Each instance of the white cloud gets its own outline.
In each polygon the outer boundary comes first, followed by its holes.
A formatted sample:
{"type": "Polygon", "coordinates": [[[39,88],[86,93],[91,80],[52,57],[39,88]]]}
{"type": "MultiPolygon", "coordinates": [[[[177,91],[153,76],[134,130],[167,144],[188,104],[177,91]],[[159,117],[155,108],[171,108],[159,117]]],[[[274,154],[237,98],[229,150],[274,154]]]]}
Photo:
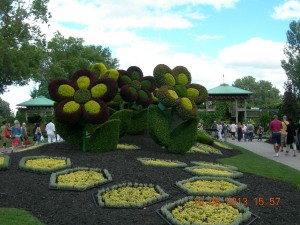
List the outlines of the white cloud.
{"type": "Polygon", "coordinates": [[[280,19],[282,20],[296,18],[300,18],[300,2],[295,0],[290,0],[292,1],[288,1],[281,5],[276,7],[274,7],[274,12],[271,16],[276,19],[280,19]]]}
{"type": "Polygon", "coordinates": [[[219,39],[223,38],[223,36],[217,35],[200,35],[196,37],[197,42],[198,41],[210,39],[219,39]]]}

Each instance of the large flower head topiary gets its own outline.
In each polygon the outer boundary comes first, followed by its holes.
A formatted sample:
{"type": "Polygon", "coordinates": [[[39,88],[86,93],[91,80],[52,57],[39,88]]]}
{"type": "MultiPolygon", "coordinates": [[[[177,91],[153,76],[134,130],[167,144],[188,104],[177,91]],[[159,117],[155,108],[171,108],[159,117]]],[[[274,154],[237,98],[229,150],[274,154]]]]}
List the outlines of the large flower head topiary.
{"type": "Polygon", "coordinates": [[[118,70],[114,69],[107,69],[105,65],[102,63],[97,63],[93,65],[92,65],[90,69],[96,77],[100,79],[103,78],[110,78],[116,81],[118,80],[119,74],[118,70]]]}
{"type": "Polygon", "coordinates": [[[153,101],[151,93],[155,90],[156,86],[154,78],[150,76],[143,77],[143,73],[141,69],[136,66],[132,66],[127,69],[127,71],[123,70],[119,70],[119,75],[118,84],[121,89],[120,92],[122,99],[128,102],[135,102],[140,105],[144,107],[146,107],[152,103],[153,101]]]}
{"type": "Polygon", "coordinates": [[[108,108],[105,102],[107,102],[113,99],[117,92],[117,82],[110,78],[103,78],[99,80],[90,70],[83,69],[74,73],[70,80],[55,80],[50,83],[48,87],[49,93],[53,100],[57,101],[58,103],[55,109],[55,116],[59,122],[70,123],[74,123],[82,120],[88,123],[101,123],[107,120],[109,116],[108,108]]]}
{"type": "Polygon", "coordinates": [[[189,119],[196,118],[198,113],[197,112],[197,105],[202,103],[206,100],[208,96],[207,91],[205,87],[199,84],[191,84],[191,75],[187,68],[183,66],[177,66],[172,70],[167,66],[163,64],[160,64],[155,67],[153,72],[155,80],[159,88],[155,93],[154,97],[158,98],[159,102],[168,107],[174,107],[178,115],[184,120],[189,119]]]}

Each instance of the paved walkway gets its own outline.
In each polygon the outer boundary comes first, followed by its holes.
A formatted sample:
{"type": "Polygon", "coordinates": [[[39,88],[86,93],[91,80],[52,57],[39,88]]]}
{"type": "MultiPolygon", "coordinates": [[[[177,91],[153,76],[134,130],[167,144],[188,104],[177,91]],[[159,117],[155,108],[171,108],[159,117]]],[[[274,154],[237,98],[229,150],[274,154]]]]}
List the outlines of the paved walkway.
{"type": "MultiPolygon", "coordinates": [[[[296,153],[297,157],[293,157],[293,151],[289,153],[288,157],[284,155],[285,152],[279,152],[279,157],[274,157],[275,151],[274,153],[273,145],[268,143],[264,142],[264,140],[261,142],[257,142],[257,139],[255,139],[251,142],[243,142],[245,141],[238,142],[237,140],[233,140],[229,138],[227,138],[227,142],[244,148],[248,150],[264,157],[275,161],[281,163],[298,170],[300,171],[300,154],[297,149],[296,153]]],[[[284,150],[285,151],[285,147],[284,150]]]]}

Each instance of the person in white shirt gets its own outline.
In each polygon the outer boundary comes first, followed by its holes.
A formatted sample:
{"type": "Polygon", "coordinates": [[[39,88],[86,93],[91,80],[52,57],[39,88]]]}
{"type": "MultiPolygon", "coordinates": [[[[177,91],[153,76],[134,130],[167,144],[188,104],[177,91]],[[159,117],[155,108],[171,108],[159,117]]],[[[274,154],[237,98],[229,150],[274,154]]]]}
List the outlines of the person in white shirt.
{"type": "Polygon", "coordinates": [[[56,132],[54,123],[51,120],[46,126],[46,128],[45,128],[48,138],[48,143],[56,142],[56,132]]]}
{"type": "Polygon", "coordinates": [[[237,126],[234,122],[230,125],[230,129],[231,135],[232,140],[235,140],[236,136],[237,126]]]}

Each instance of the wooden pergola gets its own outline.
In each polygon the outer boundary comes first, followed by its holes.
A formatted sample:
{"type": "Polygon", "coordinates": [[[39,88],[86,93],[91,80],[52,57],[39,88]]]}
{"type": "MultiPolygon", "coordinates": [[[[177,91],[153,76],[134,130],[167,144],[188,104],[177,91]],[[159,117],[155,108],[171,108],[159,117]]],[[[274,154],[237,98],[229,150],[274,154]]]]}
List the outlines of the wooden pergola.
{"type": "Polygon", "coordinates": [[[209,90],[208,91],[208,98],[206,102],[206,111],[215,111],[215,107],[213,106],[213,102],[218,101],[230,101],[232,102],[232,106],[230,109],[231,117],[235,117],[236,119],[236,124],[239,120],[238,115],[239,112],[244,112],[244,118],[246,121],[247,115],[247,109],[246,111],[247,104],[247,100],[253,93],[249,91],[245,90],[223,83],[223,84],[209,90]]]}
{"type": "Polygon", "coordinates": [[[54,110],[54,101],[51,100],[43,96],[39,96],[30,100],[17,104],[19,112],[25,113],[26,117],[26,122],[28,119],[28,114],[32,114],[34,113],[38,114],[42,117],[47,114],[52,114],[53,116],[54,110]]]}

